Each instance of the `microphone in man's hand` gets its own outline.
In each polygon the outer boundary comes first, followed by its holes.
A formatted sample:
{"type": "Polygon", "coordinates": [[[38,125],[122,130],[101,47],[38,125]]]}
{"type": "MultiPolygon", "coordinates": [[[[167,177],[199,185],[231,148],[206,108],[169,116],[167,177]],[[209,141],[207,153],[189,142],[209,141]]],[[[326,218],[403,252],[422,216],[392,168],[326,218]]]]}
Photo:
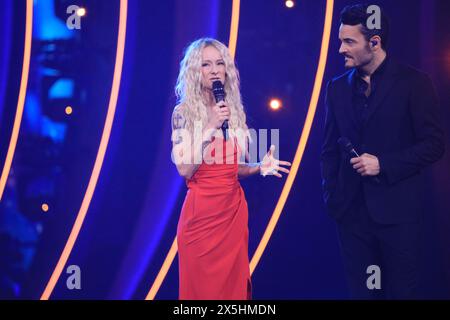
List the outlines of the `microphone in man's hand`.
{"type": "MultiPolygon", "coordinates": [[[[212,88],[213,94],[215,98],[216,103],[220,102],[225,100],[225,92],[224,87],[221,81],[219,80],[215,80],[212,84],[212,88]]],[[[223,132],[225,140],[226,139],[227,139],[226,131],[228,128],[228,120],[225,120],[223,123],[221,128],[223,132]]]]}
{"type": "MultiPolygon", "coordinates": [[[[361,157],[355,149],[350,140],[346,137],[340,137],[337,142],[338,142],[342,149],[346,151],[349,154],[357,157],[361,157]]],[[[371,177],[376,183],[380,183],[380,182],[379,178],[375,176],[371,176],[371,177]]]]}
{"type": "Polygon", "coordinates": [[[359,155],[354,148],[351,142],[348,138],[344,137],[340,137],[337,141],[342,148],[344,150],[348,153],[357,156],[355,157],[359,157],[359,155]]]}

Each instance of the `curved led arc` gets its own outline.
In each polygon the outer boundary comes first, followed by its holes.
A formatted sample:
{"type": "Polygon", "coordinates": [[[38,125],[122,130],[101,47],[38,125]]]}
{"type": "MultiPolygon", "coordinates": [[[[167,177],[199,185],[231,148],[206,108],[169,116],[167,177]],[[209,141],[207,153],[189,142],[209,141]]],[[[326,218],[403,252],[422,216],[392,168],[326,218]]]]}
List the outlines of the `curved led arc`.
{"type": "Polygon", "coordinates": [[[86,216],[99,176],[102,167],[110,136],[116,108],[119,93],[123,62],[125,45],[127,16],[128,0],[120,0],[120,11],[117,46],[115,66],[112,86],[106,119],[97,155],[87,189],[75,222],[59,260],[45,289],[40,300],[48,300],[53,291],[73,248],[86,216]]]}
{"type": "Polygon", "coordinates": [[[156,278],[145,299],[146,300],[153,300],[159,290],[160,287],[167,274],[168,271],[177,253],[177,237],[175,237],[175,238],[170,249],[160,270],[156,278]]]}
{"type": "Polygon", "coordinates": [[[318,68],[316,74],[314,85],[308,110],[298,147],[288,176],[276,206],[267,227],[250,263],[250,272],[253,273],[262,255],[275,228],[285,204],[299,168],[306,146],[309,137],[317,106],[320,94],[327,58],[332,22],[333,4],[334,0],[327,0],[323,33],[318,68]]]}
{"type": "MultiPolygon", "coordinates": [[[[177,252],[177,239],[176,236],[169,251],[158,274],[153,283],[145,299],[146,300],[153,300],[158,292],[161,285],[164,280],[171,265],[172,264],[177,252]]],[[[230,31],[229,48],[230,53],[233,58],[235,56],[238,32],[240,5],[240,0],[233,0],[232,9],[232,14],[230,31]]]]}
{"type": "Polygon", "coordinates": [[[33,5],[33,0],[26,0],[26,20],[25,35],[24,50],[22,72],[16,113],[9,145],[4,164],[0,178],[0,200],[1,202],[7,179],[9,175],[17,143],[24,107],[29,73],[31,52],[32,40],[33,5]]]}
{"type": "Polygon", "coordinates": [[[231,56],[234,58],[235,56],[237,44],[238,32],[239,23],[240,11],[240,0],[233,0],[232,7],[232,17],[231,21],[230,32],[229,45],[228,45],[231,56]]]}

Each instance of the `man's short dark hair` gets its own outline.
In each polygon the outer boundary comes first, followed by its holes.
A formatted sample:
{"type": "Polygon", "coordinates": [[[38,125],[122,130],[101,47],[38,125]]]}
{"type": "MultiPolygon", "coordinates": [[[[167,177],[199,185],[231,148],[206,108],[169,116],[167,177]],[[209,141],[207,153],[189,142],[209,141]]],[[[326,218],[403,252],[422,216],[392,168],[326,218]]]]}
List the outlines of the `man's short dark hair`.
{"type": "Polygon", "coordinates": [[[367,8],[371,5],[367,4],[356,4],[347,6],[341,11],[340,18],[340,22],[345,25],[349,25],[353,26],[361,24],[361,31],[367,41],[369,41],[373,36],[378,35],[381,39],[381,47],[386,51],[389,38],[389,20],[380,7],[381,15],[380,19],[381,21],[380,29],[368,29],[367,22],[372,13],[367,13],[367,8]]]}

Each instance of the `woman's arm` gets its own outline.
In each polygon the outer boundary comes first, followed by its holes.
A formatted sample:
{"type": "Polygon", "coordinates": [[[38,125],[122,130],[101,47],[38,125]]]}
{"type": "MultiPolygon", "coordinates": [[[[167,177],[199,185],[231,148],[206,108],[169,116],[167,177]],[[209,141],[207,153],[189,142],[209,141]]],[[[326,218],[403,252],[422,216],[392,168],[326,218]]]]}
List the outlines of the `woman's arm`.
{"type": "Polygon", "coordinates": [[[230,111],[223,101],[222,101],[213,106],[208,116],[208,124],[202,131],[201,141],[194,141],[195,137],[186,128],[186,120],[183,114],[183,109],[187,106],[181,105],[176,107],[172,116],[172,140],[173,144],[172,153],[172,159],[176,165],[179,173],[184,178],[189,179],[193,176],[202,163],[205,150],[208,149],[213,137],[224,121],[229,119],[230,111]]]}
{"type": "MultiPolygon", "coordinates": [[[[252,163],[240,164],[238,168],[238,178],[241,179],[256,174],[260,174],[265,177],[267,175],[274,175],[279,178],[283,178],[279,171],[289,174],[289,169],[282,167],[285,166],[291,166],[291,163],[286,161],[281,161],[274,158],[273,154],[276,146],[272,145],[268,152],[260,163],[252,163]]],[[[248,153],[246,150],[245,157],[248,162],[248,153]]]]}
{"type": "Polygon", "coordinates": [[[260,163],[250,163],[248,164],[239,164],[238,169],[238,178],[241,179],[251,176],[251,175],[260,174],[260,163]]]}
{"type": "Polygon", "coordinates": [[[172,158],[176,165],[179,174],[186,179],[190,179],[195,173],[200,166],[202,161],[204,152],[211,142],[212,137],[214,133],[214,130],[205,130],[203,133],[201,148],[194,148],[195,145],[191,134],[186,128],[186,120],[178,106],[174,111],[172,117],[172,141],[173,145],[172,150],[172,158]]]}

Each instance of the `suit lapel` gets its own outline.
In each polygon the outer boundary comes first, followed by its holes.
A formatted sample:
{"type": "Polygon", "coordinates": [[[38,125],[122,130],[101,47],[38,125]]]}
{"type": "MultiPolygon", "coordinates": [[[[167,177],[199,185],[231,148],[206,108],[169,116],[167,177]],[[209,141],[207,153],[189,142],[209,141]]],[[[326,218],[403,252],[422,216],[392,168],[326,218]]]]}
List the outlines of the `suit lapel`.
{"type": "Polygon", "coordinates": [[[350,117],[354,128],[356,131],[358,127],[358,122],[354,110],[352,96],[353,98],[353,83],[356,72],[355,68],[348,74],[346,81],[346,85],[344,89],[345,91],[341,96],[343,100],[342,103],[344,106],[344,116],[346,117],[350,117]]]}

